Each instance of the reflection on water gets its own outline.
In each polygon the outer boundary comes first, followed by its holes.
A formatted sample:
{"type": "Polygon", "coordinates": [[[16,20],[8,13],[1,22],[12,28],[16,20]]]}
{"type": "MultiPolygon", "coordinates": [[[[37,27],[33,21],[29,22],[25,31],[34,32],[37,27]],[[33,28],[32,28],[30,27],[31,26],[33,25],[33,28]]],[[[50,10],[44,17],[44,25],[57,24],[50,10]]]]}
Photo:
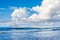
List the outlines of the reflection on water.
{"type": "Polygon", "coordinates": [[[58,31],[53,31],[49,29],[50,30],[45,30],[44,28],[44,31],[42,31],[38,29],[32,29],[34,30],[30,29],[24,30],[26,29],[22,30],[24,29],[20,30],[22,29],[17,30],[13,29],[15,30],[9,30],[11,29],[8,30],[4,29],[6,30],[1,31],[3,30],[0,30],[0,40],[60,40],[60,31],[56,30],[58,31]]]}

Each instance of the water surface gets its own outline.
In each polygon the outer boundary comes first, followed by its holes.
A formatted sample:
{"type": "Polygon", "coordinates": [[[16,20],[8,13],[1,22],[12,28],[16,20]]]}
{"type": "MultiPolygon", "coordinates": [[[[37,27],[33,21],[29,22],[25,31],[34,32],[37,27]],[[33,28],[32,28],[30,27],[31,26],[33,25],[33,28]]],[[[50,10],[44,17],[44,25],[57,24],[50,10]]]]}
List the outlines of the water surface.
{"type": "Polygon", "coordinates": [[[44,29],[36,28],[0,28],[0,40],[60,40],[60,32],[59,28],[49,28],[51,29],[47,28],[49,29],[45,28],[46,29],[42,28],[44,29]],[[53,29],[53,30],[52,31],[52,29],[53,29]]]}

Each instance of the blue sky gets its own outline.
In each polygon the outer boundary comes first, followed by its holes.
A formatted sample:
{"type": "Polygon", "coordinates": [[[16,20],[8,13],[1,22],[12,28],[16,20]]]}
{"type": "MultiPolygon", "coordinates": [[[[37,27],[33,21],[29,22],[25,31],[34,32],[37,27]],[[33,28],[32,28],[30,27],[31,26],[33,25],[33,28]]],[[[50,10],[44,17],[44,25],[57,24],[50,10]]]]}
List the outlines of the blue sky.
{"type": "Polygon", "coordinates": [[[25,6],[26,7],[30,7],[38,5],[40,5],[41,0],[0,0],[0,4],[1,6],[0,7],[6,8],[11,6],[20,7],[24,7],[25,6]],[[29,5],[30,6],[28,6],[28,5],[29,5]]]}
{"type": "MultiPolygon", "coordinates": [[[[39,25],[47,26],[50,25],[50,26],[60,26],[60,24],[57,24],[58,22],[60,22],[60,4],[59,3],[60,3],[60,1],[59,0],[54,0],[52,1],[52,0],[0,0],[0,20],[16,20],[21,22],[21,24],[25,23],[26,24],[25,22],[27,22],[30,25],[31,23],[34,23],[35,26],[38,26],[39,25]],[[43,24],[39,24],[41,21],[43,24]],[[35,25],[35,23],[38,23],[35,25]],[[46,23],[44,23],[45,21],[46,23]],[[51,23],[51,22],[53,22],[51,23]],[[57,22],[57,23],[56,22],[57,22]]],[[[18,23],[15,22],[17,25],[18,23]]],[[[23,25],[22,25],[23,26],[23,25]]]]}
{"type": "Polygon", "coordinates": [[[8,9],[11,7],[19,7],[17,8],[22,7],[26,7],[30,8],[34,6],[40,5],[40,4],[42,0],[0,0],[0,18],[1,20],[10,19],[11,15],[10,17],[11,13],[15,10],[13,9],[8,9]]]}

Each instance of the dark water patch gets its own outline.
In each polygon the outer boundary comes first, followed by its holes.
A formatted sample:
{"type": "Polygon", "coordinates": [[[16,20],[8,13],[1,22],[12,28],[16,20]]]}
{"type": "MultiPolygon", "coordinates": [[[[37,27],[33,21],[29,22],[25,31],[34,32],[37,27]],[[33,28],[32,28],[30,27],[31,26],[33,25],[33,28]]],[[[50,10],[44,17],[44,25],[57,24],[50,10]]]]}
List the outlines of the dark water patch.
{"type": "Polygon", "coordinates": [[[10,31],[12,29],[9,27],[0,27],[0,31],[10,31]]]}
{"type": "Polygon", "coordinates": [[[32,30],[43,31],[48,31],[52,30],[53,31],[60,31],[60,27],[56,27],[48,28],[18,28],[6,27],[0,27],[0,31],[5,31],[16,30],[30,30],[34,31],[32,30]]]}
{"type": "Polygon", "coordinates": [[[40,28],[12,28],[10,29],[22,30],[38,30],[39,29],[40,31],[40,28]]]}
{"type": "Polygon", "coordinates": [[[40,28],[17,28],[5,27],[0,27],[0,31],[4,31],[15,30],[40,30],[40,28]]]}

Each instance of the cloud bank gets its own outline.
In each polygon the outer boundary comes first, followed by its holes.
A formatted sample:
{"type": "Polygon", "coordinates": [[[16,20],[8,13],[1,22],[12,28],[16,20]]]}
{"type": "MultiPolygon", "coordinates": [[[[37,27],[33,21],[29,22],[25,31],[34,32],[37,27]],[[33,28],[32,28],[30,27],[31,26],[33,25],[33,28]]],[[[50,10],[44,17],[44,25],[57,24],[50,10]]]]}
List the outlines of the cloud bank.
{"type": "MultiPolygon", "coordinates": [[[[38,26],[38,24],[40,28],[40,25],[46,26],[44,25],[48,26],[51,25],[49,26],[57,25],[58,21],[59,20],[60,22],[60,0],[43,0],[41,6],[37,6],[30,8],[23,7],[22,9],[20,6],[20,8],[13,10],[15,11],[11,14],[12,20],[13,22],[14,20],[17,25],[20,21],[21,24],[29,24],[28,26],[33,26],[33,25],[38,26]],[[56,21],[57,23],[54,24],[53,21],[56,21]],[[53,22],[48,22],[51,21],[53,22]],[[42,25],[41,23],[42,21],[42,25]],[[31,16],[31,14],[32,14],[32,15],[31,16]],[[45,23],[44,24],[44,22],[45,22],[45,23]],[[32,22],[32,25],[31,24],[32,22]],[[39,23],[40,23],[40,24],[39,25],[39,23]]],[[[23,26],[24,25],[22,25],[22,26],[23,26]]]]}

